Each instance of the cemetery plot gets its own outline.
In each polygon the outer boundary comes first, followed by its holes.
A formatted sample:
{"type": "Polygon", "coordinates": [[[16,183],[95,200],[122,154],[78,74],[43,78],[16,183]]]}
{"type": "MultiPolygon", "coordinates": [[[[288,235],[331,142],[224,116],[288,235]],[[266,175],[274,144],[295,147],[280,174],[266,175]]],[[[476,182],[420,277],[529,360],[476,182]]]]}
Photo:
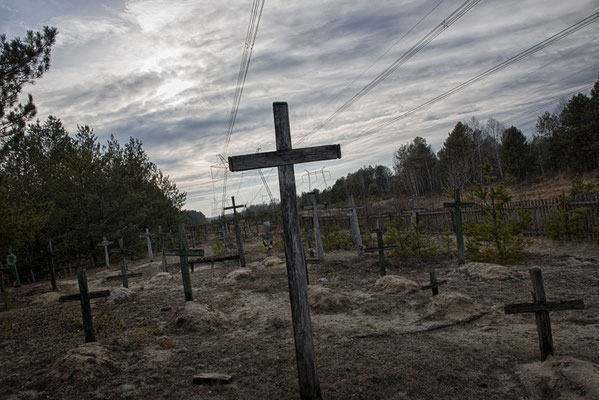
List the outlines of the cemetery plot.
{"type": "MultiPolygon", "coordinates": [[[[512,399],[533,398],[529,389],[552,390],[555,397],[570,398],[579,389],[580,398],[598,398],[590,385],[597,381],[599,309],[596,245],[560,245],[538,242],[526,264],[505,267],[515,274],[474,273],[476,269],[498,271],[490,264],[468,263],[457,269],[454,259],[417,268],[387,266],[387,274],[381,278],[376,256],[360,256],[354,250],[328,252],[325,262],[310,265],[311,283],[308,288],[322,397],[328,399],[413,399],[436,398],[467,399],[512,399]],[[537,328],[534,313],[506,315],[503,306],[515,303],[532,303],[530,270],[534,265],[542,269],[547,303],[583,299],[585,310],[550,311],[555,356],[540,363],[537,328]],[[435,270],[437,282],[447,281],[435,297],[421,287],[429,284],[430,272],[435,270]]],[[[129,270],[145,272],[141,278],[130,282],[137,294],[135,300],[117,304],[100,297],[90,300],[96,343],[84,343],[81,308],[78,303],[60,304],[57,300],[33,303],[51,290],[48,280],[6,289],[15,308],[0,312],[0,365],[10,366],[0,377],[0,398],[174,398],[178,399],[299,398],[295,356],[284,254],[277,250],[268,258],[259,240],[245,242],[246,268],[216,264],[214,268],[197,268],[190,278],[194,301],[184,302],[181,273],[163,273],[160,263],[143,260],[128,261],[129,270]],[[192,383],[197,377],[226,376],[225,382],[203,385],[192,383]]],[[[104,290],[107,271],[103,265],[87,271],[89,293],[104,290]]],[[[60,295],[79,293],[77,279],[59,279],[60,295]]],[[[213,256],[207,247],[205,258],[213,256]]]]}

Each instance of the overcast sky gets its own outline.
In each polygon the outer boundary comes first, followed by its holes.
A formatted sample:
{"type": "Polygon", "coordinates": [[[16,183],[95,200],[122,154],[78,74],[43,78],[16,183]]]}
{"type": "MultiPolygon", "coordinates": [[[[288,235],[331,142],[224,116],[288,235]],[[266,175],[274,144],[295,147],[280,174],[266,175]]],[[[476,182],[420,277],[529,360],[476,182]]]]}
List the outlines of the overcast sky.
{"type": "MultiPolygon", "coordinates": [[[[394,150],[420,135],[437,151],[456,122],[493,117],[532,135],[538,114],[555,109],[557,102],[578,90],[589,94],[589,88],[599,77],[599,21],[592,24],[449,97],[373,132],[374,128],[447,91],[599,11],[598,0],[483,0],[362,98],[315,133],[305,136],[457,9],[464,0],[266,1],[238,114],[227,156],[275,150],[272,103],[285,100],[289,105],[292,140],[304,146],[340,143],[343,157],[339,160],[295,166],[299,191],[308,191],[307,172],[324,168],[327,184],[363,166],[378,164],[392,166],[394,150]]],[[[50,70],[33,86],[26,86],[23,92],[33,94],[40,120],[51,114],[61,119],[71,134],[78,125],[89,124],[104,144],[112,132],[124,144],[131,135],[141,140],[152,161],[189,195],[185,208],[200,210],[211,216],[215,201],[222,201],[222,170],[214,167],[223,148],[252,5],[252,1],[80,0],[0,0],[0,32],[11,38],[48,25],[59,28],[50,70]]],[[[226,196],[236,195],[236,203],[262,203],[266,194],[257,172],[229,173],[226,196]]],[[[276,170],[264,169],[273,197],[279,198],[276,170]]],[[[312,186],[323,190],[325,183],[322,175],[312,175],[312,186]]]]}

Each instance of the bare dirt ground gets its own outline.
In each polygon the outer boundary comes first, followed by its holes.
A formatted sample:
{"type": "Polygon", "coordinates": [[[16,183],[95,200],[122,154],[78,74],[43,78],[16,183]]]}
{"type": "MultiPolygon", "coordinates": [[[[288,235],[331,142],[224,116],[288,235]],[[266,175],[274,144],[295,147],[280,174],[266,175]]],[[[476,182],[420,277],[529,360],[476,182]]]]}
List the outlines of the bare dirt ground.
{"type": "MultiPolygon", "coordinates": [[[[599,398],[599,248],[596,243],[560,245],[537,240],[526,263],[505,268],[473,264],[458,269],[453,258],[417,268],[389,266],[387,278],[380,278],[376,258],[347,251],[328,252],[325,263],[309,265],[312,317],[320,382],[324,399],[542,399],[599,398]],[[551,312],[556,357],[540,364],[534,315],[503,315],[504,304],[530,301],[531,286],[528,271],[533,265],[542,268],[548,300],[584,299],[586,310],[551,312]],[[448,280],[434,299],[429,291],[418,290],[418,286],[426,283],[431,269],[436,269],[439,280],[448,280]]],[[[129,264],[131,272],[143,272],[142,279],[130,279],[130,291],[119,289],[120,283],[103,279],[110,273],[104,267],[87,271],[90,290],[111,289],[112,298],[91,300],[97,343],[84,344],[79,303],[59,304],[47,281],[9,290],[15,308],[0,313],[0,399],[276,399],[299,398],[285,264],[274,258],[266,259],[259,242],[247,240],[248,267],[244,272],[231,265],[201,266],[192,273],[194,302],[185,303],[177,257],[168,257],[172,274],[161,274],[160,262],[136,261],[129,264]],[[192,376],[204,372],[219,372],[233,375],[232,384],[213,386],[193,385],[192,376]]],[[[78,292],[76,277],[59,281],[60,295],[78,292]]],[[[117,274],[118,263],[113,264],[111,274],[117,274]]]]}

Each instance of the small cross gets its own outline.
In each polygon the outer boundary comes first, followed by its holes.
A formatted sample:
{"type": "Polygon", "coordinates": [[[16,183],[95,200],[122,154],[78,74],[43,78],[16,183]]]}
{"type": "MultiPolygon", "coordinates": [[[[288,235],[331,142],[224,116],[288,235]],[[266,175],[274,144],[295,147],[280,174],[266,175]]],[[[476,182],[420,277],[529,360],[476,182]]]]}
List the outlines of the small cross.
{"type": "Polygon", "coordinates": [[[48,240],[48,250],[49,266],[49,270],[52,288],[52,291],[57,291],[57,286],[55,274],[55,267],[54,263],[53,254],[52,242],[48,240]]]}
{"type": "Polygon", "coordinates": [[[343,208],[342,211],[352,211],[348,215],[350,218],[351,229],[352,239],[355,246],[359,249],[361,254],[363,246],[359,224],[357,213],[357,209],[361,208],[363,207],[356,207],[354,197],[353,195],[349,195],[349,208],[343,208]]]}
{"type": "Polygon", "coordinates": [[[161,238],[160,239],[161,249],[161,257],[163,272],[168,272],[167,262],[166,261],[165,246],[165,242],[166,236],[171,235],[168,233],[163,233],[162,230],[162,226],[158,225],[158,232],[157,237],[161,238]]]}
{"type": "Polygon", "coordinates": [[[103,241],[98,244],[98,246],[102,246],[104,247],[105,259],[105,263],[108,270],[110,267],[110,261],[109,257],[108,246],[111,244],[113,244],[113,242],[107,240],[105,235],[103,238],[103,241]]]}
{"type": "Polygon", "coordinates": [[[464,207],[474,206],[476,203],[468,202],[462,202],[460,197],[460,193],[459,189],[454,189],[454,202],[448,202],[444,203],[444,208],[453,208],[455,211],[455,219],[456,239],[458,251],[458,264],[465,264],[464,241],[463,237],[462,218],[462,212],[461,208],[464,207]]]}
{"type": "MultiPolygon", "coordinates": [[[[387,261],[385,257],[384,250],[390,249],[394,249],[398,247],[397,245],[384,245],[383,234],[385,229],[377,229],[374,231],[377,235],[377,247],[367,248],[363,251],[368,252],[373,252],[378,251],[379,260],[380,274],[382,276],[386,275],[386,263],[387,261]]],[[[377,227],[378,225],[378,219],[377,221],[377,227]]]]}
{"type": "Polygon", "coordinates": [[[402,209],[401,212],[404,213],[408,213],[410,216],[410,222],[412,227],[416,226],[418,223],[418,213],[425,211],[425,209],[423,208],[417,208],[415,205],[415,200],[414,195],[410,196],[410,209],[402,209]]]}
{"type": "Polygon", "coordinates": [[[272,167],[278,167],[279,182],[287,269],[298,372],[300,395],[301,399],[322,399],[317,371],[306,279],[306,272],[297,207],[297,194],[295,181],[294,164],[341,158],[341,150],[339,145],[318,146],[306,148],[292,149],[287,103],[278,102],[273,104],[276,142],[277,151],[244,155],[229,158],[229,168],[231,172],[272,167]]]}
{"type": "Polygon", "coordinates": [[[432,289],[432,296],[435,296],[439,294],[439,292],[438,288],[442,285],[446,284],[448,282],[445,280],[441,281],[437,281],[436,272],[435,270],[429,272],[430,278],[430,284],[428,285],[421,286],[421,290],[425,290],[432,289]]]}
{"type": "Polygon", "coordinates": [[[237,208],[244,208],[246,205],[235,205],[235,196],[232,196],[232,207],[225,207],[224,210],[233,209],[234,215],[234,226],[239,258],[241,267],[245,267],[246,265],[245,257],[241,235],[238,220],[237,208]]]}
{"type": "Polygon", "coordinates": [[[85,337],[85,342],[96,342],[93,326],[93,317],[91,311],[90,299],[106,297],[110,296],[110,291],[106,290],[93,292],[88,292],[88,287],[85,269],[81,268],[78,271],[79,294],[63,296],[59,297],[59,302],[61,303],[65,302],[80,301],[81,305],[83,326],[85,337]]]}
{"type": "Polygon", "coordinates": [[[14,277],[14,285],[15,287],[19,287],[21,286],[20,279],[17,267],[17,259],[16,255],[12,252],[12,247],[10,246],[8,251],[9,253],[7,256],[6,260],[7,266],[8,268],[12,268],[14,277]]]}
{"type": "Polygon", "coordinates": [[[147,242],[147,246],[149,258],[150,262],[153,262],[153,254],[152,249],[151,238],[158,236],[150,233],[149,228],[145,228],[145,233],[139,236],[141,238],[145,237],[147,242]]]}
{"type": "Polygon", "coordinates": [[[505,314],[525,313],[534,312],[535,315],[542,361],[545,361],[548,355],[554,355],[554,351],[549,311],[556,311],[580,309],[584,309],[584,302],[581,300],[575,300],[556,302],[547,302],[541,270],[537,267],[529,270],[532,282],[533,290],[533,303],[522,303],[505,305],[504,310],[505,314]]]}
{"type": "Polygon", "coordinates": [[[179,250],[165,250],[164,254],[168,256],[179,256],[185,297],[185,301],[193,301],[191,280],[188,263],[188,257],[193,256],[204,257],[204,250],[196,249],[198,250],[186,249],[186,243],[185,224],[181,223],[179,226],[179,250]]]}
{"type": "Polygon", "coordinates": [[[307,194],[311,195],[310,196],[312,205],[304,207],[306,209],[312,209],[313,228],[314,232],[315,243],[317,248],[318,258],[321,262],[324,261],[325,256],[324,251],[321,234],[319,226],[319,222],[317,210],[318,207],[324,207],[324,205],[316,205],[316,192],[311,192],[307,194]]]}
{"type": "Polygon", "coordinates": [[[124,257],[128,254],[132,254],[133,252],[129,250],[124,250],[123,240],[122,237],[119,241],[119,249],[114,249],[110,252],[121,254],[121,275],[109,276],[105,279],[110,280],[121,280],[123,287],[128,288],[128,278],[140,277],[143,274],[139,273],[127,274],[126,257],[124,257]]]}

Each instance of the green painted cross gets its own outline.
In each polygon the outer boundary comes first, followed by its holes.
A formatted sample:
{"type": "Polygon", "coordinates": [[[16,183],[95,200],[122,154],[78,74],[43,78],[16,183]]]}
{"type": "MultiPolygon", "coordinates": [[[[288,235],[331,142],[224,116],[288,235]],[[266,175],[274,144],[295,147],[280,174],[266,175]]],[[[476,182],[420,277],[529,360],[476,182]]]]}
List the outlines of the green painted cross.
{"type": "Polygon", "coordinates": [[[241,234],[239,226],[237,208],[244,208],[246,205],[235,205],[235,196],[232,196],[232,207],[225,207],[224,210],[233,209],[234,217],[234,227],[239,258],[240,266],[245,268],[246,263],[241,234]]]}
{"type": "Polygon", "coordinates": [[[584,301],[578,300],[555,302],[547,302],[541,270],[537,267],[529,270],[533,288],[533,303],[522,303],[505,305],[504,310],[505,314],[526,313],[533,312],[535,313],[541,356],[541,360],[545,361],[548,355],[554,355],[554,351],[549,311],[558,311],[580,309],[584,309],[584,301]]]}
{"type": "Polygon", "coordinates": [[[110,280],[121,280],[123,287],[128,288],[128,278],[140,277],[143,275],[140,273],[127,274],[126,257],[124,257],[128,254],[132,254],[133,252],[129,250],[125,250],[122,237],[119,241],[119,249],[114,249],[110,252],[121,254],[121,275],[109,276],[105,279],[110,280]]]}
{"type": "Polygon", "coordinates": [[[93,317],[91,311],[90,299],[106,297],[110,296],[110,291],[106,290],[93,292],[89,292],[86,276],[86,270],[82,268],[78,270],[79,294],[63,296],[59,297],[59,303],[68,302],[81,301],[82,319],[85,337],[85,342],[96,342],[93,326],[93,317]]]}
{"type": "Polygon", "coordinates": [[[435,270],[429,272],[430,278],[430,284],[428,285],[421,286],[421,290],[425,290],[432,289],[432,296],[435,296],[439,294],[439,289],[438,291],[439,286],[446,284],[448,282],[445,280],[441,281],[437,281],[436,272],[435,270]]]}
{"type": "Polygon", "coordinates": [[[204,250],[198,249],[186,249],[186,243],[185,224],[181,223],[179,226],[179,250],[165,250],[164,254],[168,256],[179,256],[185,297],[185,301],[192,301],[193,299],[191,281],[188,263],[188,257],[193,256],[204,257],[204,250]]]}
{"type": "Polygon", "coordinates": [[[444,203],[444,208],[453,208],[455,211],[455,224],[456,238],[458,253],[458,264],[465,264],[465,258],[464,245],[463,232],[462,207],[467,207],[474,206],[476,203],[468,202],[462,202],[459,189],[454,189],[454,202],[448,202],[444,203]]]}
{"type": "MultiPolygon", "coordinates": [[[[378,251],[379,260],[380,274],[382,276],[386,275],[386,264],[387,262],[384,251],[388,249],[394,249],[398,247],[397,245],[384,245],[383,234],[385,230],[383,229],[375,229],[377,236],[377,247],[367,248],[363,251],[368,252],[373,252],[378,251]]],[[[378,226],[378,219],[377,224],[378,226]]]]}

